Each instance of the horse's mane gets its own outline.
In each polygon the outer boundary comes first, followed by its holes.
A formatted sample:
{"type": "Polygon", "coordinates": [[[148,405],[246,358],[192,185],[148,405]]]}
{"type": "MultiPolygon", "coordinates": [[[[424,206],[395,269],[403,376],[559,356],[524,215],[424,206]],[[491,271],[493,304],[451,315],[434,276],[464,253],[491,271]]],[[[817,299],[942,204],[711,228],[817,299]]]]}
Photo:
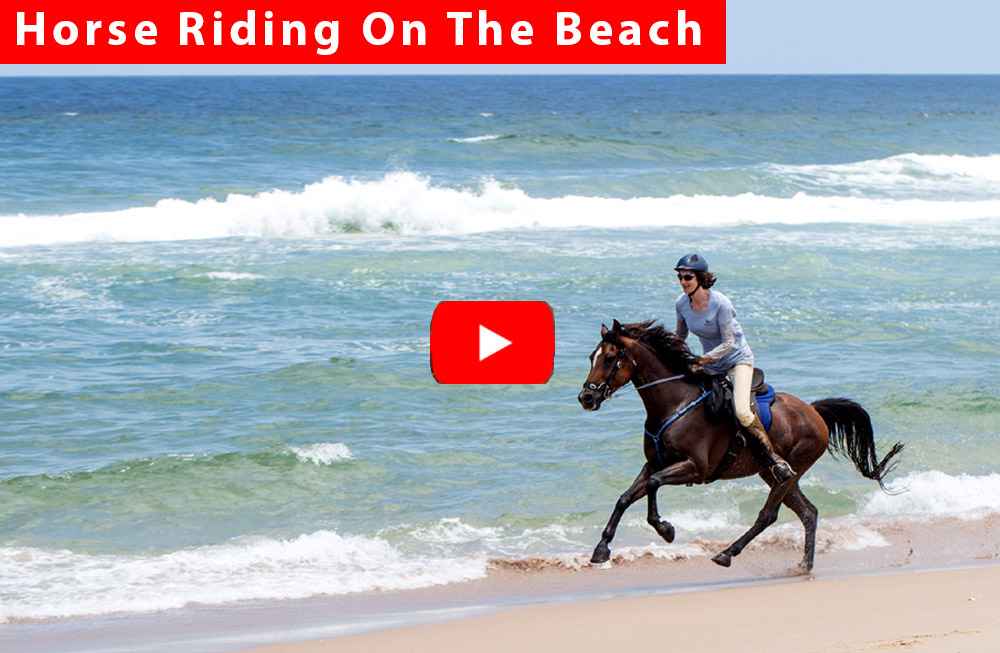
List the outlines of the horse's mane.
{"type": "MultiPolygon", "coordinates": [[[[645,321],[621,325],[622,334],[632,339],[637,340],[651,348],[662,362],[671,369],[679,369],[687,376],[701,381],[711,376],[697,363],[699,357],[691,351],[685,342],[679,338],[671,331],[661,324],[657,324],[655,318],[645,321]]],[[[607,336],[612,338],[613,332],[609,331],[607,336]]]]}

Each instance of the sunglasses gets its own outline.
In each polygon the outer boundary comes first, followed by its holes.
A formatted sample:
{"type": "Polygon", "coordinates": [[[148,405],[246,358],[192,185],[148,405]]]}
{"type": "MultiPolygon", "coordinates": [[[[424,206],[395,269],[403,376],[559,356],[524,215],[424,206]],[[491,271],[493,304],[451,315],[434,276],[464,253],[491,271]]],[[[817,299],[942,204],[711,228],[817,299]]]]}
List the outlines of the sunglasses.
{"type": "Polygon", "coordinates": [[[692,280],[696,278],[696,275],[690,273],[686,274],[678,273],[677,276],[679,280],[688,281],[692,280]]]}

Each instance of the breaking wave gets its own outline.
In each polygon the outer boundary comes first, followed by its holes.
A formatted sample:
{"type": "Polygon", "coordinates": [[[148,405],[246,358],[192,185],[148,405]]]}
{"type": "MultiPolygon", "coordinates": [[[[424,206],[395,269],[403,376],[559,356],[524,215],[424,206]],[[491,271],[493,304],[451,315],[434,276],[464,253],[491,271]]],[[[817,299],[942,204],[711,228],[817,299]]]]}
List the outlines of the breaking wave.
{"type": "Polygon", "coordinates": [[[193,604],[218,604],[244,600],[281,600],[364,591],[407,589],[474,579],[486,575],[485,559],[437,559],[406,554],[379,537],[342,536],[332,531],[320,531],[287,540],[261,537],[155,555],[89,555],[68,551],[18,547],[0,548],[0,571],[5,579],[0,591],[0,623],[16,620],[75,617],[124,612],[145,612],[179,608],[193,604]]]}
{"type": "Polygon", "coordinates": [[[1000,474],[994,473],[979,476],[966,474],[951,475],[935,470],[912,473],[888,484],[889,490],[899,494],[872,494],[859,513],[868,516],[892,517],[915,519],[938,517],[956,517],[969,520],[982,518],[990,514],[1000,513],[1000,474]]]}
{"type": "Polygon", "coordinates": [[[222,200],[207,198],[193,202],[166,198],[152,206],[113,211],[41,216],[0,216],[0,248],[82,242],[144,242],[235,238],[313,238],[352,233],[377,234],[459,234],[511,229],[551,229],[585,227],[617,228],[681,225],[721,226],[743,224],[865,223],[890,225],[941,224],[1000,217],[1000,200],[995,194],[968,200],[853,196],[835,192],[832,187],[845,184],[860,188],[899,183],[899,175],[925,183],[919,176],[907,175],[907,166],[919,164],[941,185],[948,169],[948,183],[995,183],[1000,174],[1000,157],[907,157],[839,166],[775,167],[781,176],[809,178],[813,184],[831,186],[829,195],[798,192],[788,198],[749,193],[733,195],[683,195],[623,198],[571,195],[549,198],[532,197],[523,190],[488,179],[472,189],[436,185],[429,178],[407,172],[390,174],[381,179],[366,181],[330,177],[297,191],[273,190],[252,196],[233,194],[222,200]]]}
{"type": "Polygon", "coordinates": [[[806,189],[844,189],[858,193],[877,191],[918,191],[925,194],[936,191],[966,194],[980,192],[987,197],[996,197],[997,184],[1000,180],[1000,155],[979,156],[951,155],[927,155],[908,153],[885,158],[842,164],[812,165],[767,165],[767,170],[806,189]]]}

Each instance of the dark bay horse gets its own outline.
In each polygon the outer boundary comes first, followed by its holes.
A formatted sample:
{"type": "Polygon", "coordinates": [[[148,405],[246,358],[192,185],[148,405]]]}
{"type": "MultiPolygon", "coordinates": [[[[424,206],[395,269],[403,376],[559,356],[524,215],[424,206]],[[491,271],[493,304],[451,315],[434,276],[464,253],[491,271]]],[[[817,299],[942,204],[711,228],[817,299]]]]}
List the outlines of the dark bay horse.
{"type": "Polygon", "coordinates": [[[619,498],[590,562],[603,563],[611,557],[609,547],[625,509],[644,496],[648,497],[647,521],[668,544],[674,540],[674,527],[660,517],[655,497],[661,485],[682,485],[745,477],[757,474],[770,486],[770,493],[753,526],[744,535],[711,560],[725,567],[759,534],[776,521],[781,503],[797,514],[805,529],[805,551],[801,566],[806,572],[813,567],[818,509],[801,492],[798,479],[828,450],[846,455],[864,477],[876,481],[884,491],[883,479],[895,466],[893,459],[904,447],[897,442],[883,459],[878,459],[869,415],[859,404],[847,399],[825,399],[809,404],[793,396],[778,392],[772,406],[772,422],[769,435],[775,449],[797,473],[781,485],[759,464],[748,447],[744,447],[728,467],[718,474],[732,439],[726,424],[710,422],[701,406],[692,404],[704,394],[701,385],[710,379],[686,344],[653,320],[623,326],[616,320],[611,330],[602,327],[602,340],[591,355],[592,368],[578,397],[583,408],[594,412],[618,389],[632,381],[647,410],[644,439],[645,464],[629,489],[619,498]]]}

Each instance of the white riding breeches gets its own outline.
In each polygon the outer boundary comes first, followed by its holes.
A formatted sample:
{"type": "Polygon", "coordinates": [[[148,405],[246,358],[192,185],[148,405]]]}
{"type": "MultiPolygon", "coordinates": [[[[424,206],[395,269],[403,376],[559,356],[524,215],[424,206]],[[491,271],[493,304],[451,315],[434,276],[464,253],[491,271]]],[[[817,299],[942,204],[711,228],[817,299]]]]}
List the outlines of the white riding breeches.
{"type": "Polygon", "coordinates": [[[750,397],[753,372],[753,366],[745,364],[739,364],[731,368],[727,374],[732,383],[733,401],[737,418],[741,425],[748,427],[752,424],[755,418],[750,406],[750,397]]]}

